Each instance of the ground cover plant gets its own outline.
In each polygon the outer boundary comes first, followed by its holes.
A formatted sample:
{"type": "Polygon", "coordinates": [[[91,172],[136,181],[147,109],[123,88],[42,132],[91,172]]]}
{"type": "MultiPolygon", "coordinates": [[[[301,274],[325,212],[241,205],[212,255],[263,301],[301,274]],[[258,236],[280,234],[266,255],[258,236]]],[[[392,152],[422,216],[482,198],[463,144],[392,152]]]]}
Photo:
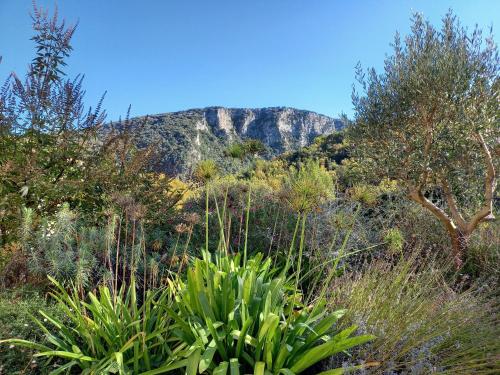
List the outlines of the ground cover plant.
{"type": "MultiPolygon", "coordinates": [[[[26,340],[42,343],[46,343],[43,330],[33,321],[32,316],[39,310],[43,310],[55,318],[59,319],[63,319],[64,315],[62,311],[48,299],[44,298],[43,294],[36,288],[28,286],[28,287],[12,289],[3,289],[0,295],[0,336],[2,339],[10,337],[14,337],[26,340]]],[[[23,373],[27,374],[48,373],[50,367],[44,366],[44,361],[34,357],[35,351],[24,347],[20,347],[12,345],[0,345],[0,373],[23,373]]]]}
{"type": "Polygon", "coordinates": [[[373,372],[384,373],[392,371],[414,373],[434,373],[465,374],[476,373],[493,374],[500,369],[498,359],[498,305],[490,291],[481,291],[482,285],[475,285],[462,292],[453,289],[453,285],[445,274],[454,268],[450,264],[429,255],[423,259],[421,254],[415,252],[394,262],[387,259],[381,259],[366,265],[362,271],[348,273],[336,281],[333,300],[335,304],[345,306],[348,312],[344,324],[359,324],[363,329],[376,335],[377,339],[362,349],[361,356],[368,360],[376,359],[381,363],[373,372]]]}

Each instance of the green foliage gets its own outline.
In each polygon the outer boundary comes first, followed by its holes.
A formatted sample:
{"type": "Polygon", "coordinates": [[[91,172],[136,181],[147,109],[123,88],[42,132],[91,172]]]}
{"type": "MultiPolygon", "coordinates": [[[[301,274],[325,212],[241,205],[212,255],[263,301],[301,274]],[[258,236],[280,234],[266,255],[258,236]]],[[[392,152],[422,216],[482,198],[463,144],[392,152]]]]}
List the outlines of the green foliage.
{"type": "Polygon", "coordinates": [[[386,231],[386,232],[384,236],[384,240],[387,244],[387,246],[391,253],[401,253],[403,249],[404,243],[404,238],[401,232],[398,228],[391,228],[386,231]]]}
{"type": "Polygon", "coordinates": [[[242,144],[238,143],[234,143],[229,146],[228,147],[225,151],[226,155],[236,159],[242,159],[246,156],[245,151],[245,150],[242,144]]]}
{"type": "Polygon", "coordinates": [[[129,195],[134,201],[149,208],[150,218],[168,213],[182,196],[171,191],[170,180],[150,172],[154,155],[152,147],[137,147],[137,129],[132,128],[130,118],[104,127],[105,114],[101,109],[102,98],[93,111],[85,109],[82,76],[67,80],[62,70],[72,49],[70,44],[74,29],[58,19],[56,14],[51,18],[46,11],[35,7],[33,14],[33,26],[35,33],[36,56],[29,69],[23,82],[13,73],[0,90],[0,204],[0,246],[19,239],[21,220],[21,206],[30,209],[35,223],[53,216],[63,204],[67,204],[93,225],[100,225],[105,217],[105,212],[115,194],[129,195]]]}
{"type": "Polygon", "coordinates": [[[301,373],[320,361],[332,355],[364,343],[372,339],[370,335],[352,336],[356,329],[355,325],[333,335],[332,327],[345,312],[339,311],[328,313],[320,300],[315,306],[294,305],[301,299],[281,275],[275,275],[276,270],[271,267],[271,259],[263,260],[262,255],[258,255],[242,265],[239,255],[235,256],[217,255],[215,262],[210,260],[210,254],[205,254],[203,259],[195,260],[194,266],[189,269],[186,282],[179,281],[174,283],[176,303],[170,314],[175,321],[172,332],[194,349],[188,360],[194,362],[192,374],[207,372],[215,374],[226,373],[229,363],[236,373],[247,373],[253,369],[257,373],[277,374],[282,373],[296,374],[301,373]]]}
{"type": "Polygon", "coordinates": [[[71,79],[65,79],[62,69],[71,49],[70,43],[75,27],[68,27],[57,19],[57,14],[50,18],[45,11],[35,7],[33,14],[33,28],[36,34],[32,39],[35,43],[37,54],[30,66],[24,82],[12,73],[0,93],[0,147],[2,151],[0,158],[0,241],[8,241],[15,238],[19,217],[19,207],[24,205],[37,211],[53,213],[57,204],[66,201],[76,205],[90,204],[100,199],[91,188],[85,188],[83,181],[92,186],[92,172],[94,168],[96,154],[92,151],[98,127],[102,125],[105,117],[99,101],[94,111],[85,109],[83,103],[84,93],[81,76],[71,79]]]}
{"type": "MultiPolygon", "coordinates": [[[[474,185],[473,177],[481,176],[485,171],[483,150],[476,136],[481,133],[489,146],[493,147],[498,136],[498,73],[499,63],[496,46],[491,36],[484,43],[480,30],[476,29],[470,34],[463,28],[451,12],[444,17],[441,30],[437,30],[418,13],[413,16],[411,33],[403,41],[396,35],[393,54],[386,59],[384,72],[379,75],[371,69],[366,76],[359,70],[358,75],[364,96],[354,95],[356,114],[355,123],[350,134],[352,150],[356,155],[364,159],[383,176],[400,180],[415,186],[422,184],[429,186],[445,178],[457,189],[468,180],[470,187],[474,185]],[[475,171],[470,170],[470,166],[476,166],[475,171]],[[461,178],[462,184],[454,185],[461,178]]],[[[483,179],[478,179],[478,185],[482,185],[483,179]]]]}
{"type": "Polygon", "coordinates": [[[199,163],[198,164],[194,172],[194,176],[198,181],[205,182],[209,181],[213,179],[218,175],[219,171],[216,163],[213,160],[209,159],[208,160],[204,160],[199,163]]]}
{"type": "MultiPolygon", "coordinates": [[[[184,207],[186,211],[197,212],[199,216],[204,216],[206,212],[205,202],[207,191],[209,196],[208,216],[209,228],[220,228],[221,224],[217,211],[218,209],[224,230],[224,237],[228,251],[237,252],[243,252],[246,235],[247,239],[247,248],[249,253],[260,252],[274,248],[278,245],[279,227],[283,225],[283,233],[288,233],[288,228],[293,225],[293,217],[285,216],[278,202],[276,191],[264,181],[254,178],[249,180],[237,178],[234,174],[217,178],[194,193],[186,203],[184,207]],[[250,212],[247,204],[249,191],[251,202],[250,212]],[[250,230],[245,230],[247,218],[250,230]],[[281,222],[276,222],[277,216],[281,217],[281,222]]],[[[195,255],[199,254],[199,249],[205,247],[205,235],[204,226],[196,226],[193,231],[193,236],[190,248],[190,253],[195,255]]],[[[220,230],[209,230],[209,248],[217,249],[220,243],[220,230]]],[[[285,242],[284,235],[281,242],[285,242]]]]}
{"type": "Polygon", "coordinates": [[[477,224],[491,218],[498,158],[498,55],[490,38],[483,46],[478,30],[469,35],[449,13],[439,32],[416,14],[410,36],[403,43],[396,37],[394,54],[387,59],[383,75],[370,71],[367,78],[359,76],[365,95],[354,95],[357,119],[347,131],[318,137],[312,145],[267,161],[256,156],[274,156],[277,148],[267,150],[261,142],[198,129],[210,108],[122,121],[102,127],[104,117],[99,108],[93,113],[84,112],[81,79],[65,80],[62,68],[71,49],[70,42],[74,29],[34,8],[37,53],[24,83],[13,75],[0,91],[0,264],[2,286],[45,281],[47,275],[53,276],[55,307],[37,296],[0,293],[0,372],[19,373],[28,364],[31,372],[130,373],[286,374],[319,373],[327,357],[333,366],[322,374],[339,374],[372,366],[376,372],[498,373],[498,305],[492,302],[498,295],[498,223],[477,224]],[[454,274],[445,263],[427,257],[426,252],[443,253],[448,247],[443,235],[451,226],[470,249],[463,271],[477,280],[454,274]],[[199,184],[151,172],[154,157],[162,170],[187,171],[199,184]],[[445,226],[441,226],[418,205],[402,198],[408,191],[416,202],[431,210],[445,226]],[[34,326],[26,319],[38,310],[44,310],[34,326]],[[140,147],[155,139],[155,147],[140,147]],[[198,225],[204,212],[205,225],[198,225]],[[50,359],[43,366],[38,358],[50,359]],[[423,250],[407,255],[414,248],[423,250]]]}
{"type": "Polygon", "coordinates": [[[350,196],[353,200],[364,204],[368,206],[373,206],[377,203],[378,197],[378,192],[375,186],[371,186],[366,184],[356,184],[349,190],[350,196]]]}
{"type": "MultiPolygon", "coordinates": [[[[19,288],[15,290],[3,290],[0,294],[0,339],[14,337],[35,342],[41,344],[46,343],[43,330],[33,322],[32,317],[38,310],[43,309],[51,316],[64,321],[64,313],[57,306],[41,297],[40,291],[32,288],[19,288]]],[[[45,374],[49,371],[49,367],[44,365],[45,362],[33,357],[34,352],[27,348],[5,345],[0,345],[0,373],[13,374],[36,374],[41,373],[45,374]]]]}
{"type": "Polygon", "coordinates": [[[69,292],[56,281],[51,279],[56,289],[51,295],[58,302],[58,306],[65,314],[64,321],[48,312],[40,311],[43,321],[35,318],[35,322],[46,335],[46,343],[41,344],[19,338],[0,341],[1,344],[12,344],[37,350],[36,358],[60,359],[65,363],[52,372],[54,374],[78,368],[81,373],[98,373],[102,374],[113,373],[127,374],[132,372],[137,374],[166,365],[174,355],[170,348],[172,341],[168,336],[170,321],[166,315],[165,308],[169,303],[170,296],[168,292],[147,292],[141,305],[136,293],[134,280],[129,287],[122,288],[118,294],[113,296],[107,287],[101,287],[97,296],[90,292],[85,300],[81,298],[77,289],[73,289],[69,292]]]}
{"type": "Polygon", "coordinates": [[[475,280],[491,286],[491,288],[498,288],[498,283],[500,279],[500,222],[496,221],[483,225],[471,239],[470,246],[470,253],[464,268],[464,272],[469,275],[475,280]]]}
{"type": "Polygon", "coordinates": [[[353,155],[364,163],[368,176],[398,180],[406,190],[410,198],[423,206],[440,220],[449,233],[455,264],[460,269],[467,254],[467,246],[471,235],[480,223],[494,218],[493,206],[496,186],[495,174],[499,163],[497,148],[500,131],[498,124],[499,105],[499,55],[492,34],[484,40],[478,27],[471,32],[464,28],[450,11],[443,19],[441,30],[437,30],[419,14],[413,15],[411,33],[403,41],[397,34],[393,44],[393,54],[386,59],[383,73],[377,74],[373,68],[365,74],[359,67],[357,74],[363,94],[353,93],[353,101],[355,108],[355,124],[350,128],[348,136],[353,155]]]}
{"type": "Polygon", "coordinates": [[[374,373],[384,373],[391,371],[418,373],[427,373],[434,372],[454,374],[494,374],[500,369],[497,358],[500,347],[498,341],[499,330],[498,321],[498,307],[487,293],[482,294],[475,286],[465,291],[455,291],[446,283],[445,278],[450,266],[431,259],[423,259],[421,254],[416,251],[410,256],[401,260],[395,264],[381,260],[373,262],[364,269],[346,275],[335,283],[335,303],[348,309],[343,324],[357,324],[365,330],[377,336],[375,340],[360,351],[356,357],[379,361],[381,365],[375,369],[374,373]]]}
{"type": "Polygon", "coordinates": [[[266,148],[262,141],[254,139],[249,139],[239,143],[234,143],[228,146],[228,147],[225,151],[225,155],[229,156],[233,158],[242,160],[249,156],[251,157],[265,152],[266,148]]]}
{"type": "Polygon", "coordinates": [[[284,184],[284,188],[283,197],[290,205],[293,210],[299,212],[307,212],[317,208],[326,201],[334,196],[334,188],[332,175],[323,168],[315,161],[309,160],[298,169],[292,167],[284,184]]]}
{"type": "Polygon", "coordinates": [[[266,151],[266,147],[263,143],[263,142],[257,139],[248,139],[243,142],[243,147],[247,154],[251,155],[255,155],[264,153],[266,151]]]}
{"type": "Polygon", "coordinates": [[[348,158],[348,151],[347,144],[344,139],[345,137],[345,129],[328,135],[316,137],[312,144],[293,152],[288,152],[281,155],[278,158],[285,161],[289,164],[298,167],[303,163],[310,159],[316,160],[328,170],[336,170],[341,163],[348,158]]]}
{"type": "MultiPolygon", "coordinates": [[[[15,244],[4,247],[5,251],[12,251],[14,255],[2,271],[2,281],[9,285],[16,285],[24,280],[21,276],[29,276],[31,281],[44,282],[47,275],[56,279],[65,286],[73,285],[83,294],[97,285],[106,284],[111,286],[116,292],[121,284],[125,284],[133,277],[139,280],[142,288],[154,288],[159,286],[161,278],[169,273],[173,263],[167,264],[158,252],[161,248],[154,237],[148,241],[144,224],[144,214],[141,206],[134,203],[128,196],[117,197],[116,203],[122,206],[108,212],[108,222],[100,228],[86,225],[86,221],[81,218],[75,210],[70,210],[68,204],[63,204],[54,217],[44,218],[34,227],[32,210],[25,208],[21,235],[22,241],[19,251],[15,244]],[[18,268],[16,280],[16,263],[18,268]],[[23,261],[17,265],[17,260],[23,261]]],[[[187,218],[193,222],[186,227],[186,231],[192,231],[192,226],[196,224],[195,218],[187,218]]]]}

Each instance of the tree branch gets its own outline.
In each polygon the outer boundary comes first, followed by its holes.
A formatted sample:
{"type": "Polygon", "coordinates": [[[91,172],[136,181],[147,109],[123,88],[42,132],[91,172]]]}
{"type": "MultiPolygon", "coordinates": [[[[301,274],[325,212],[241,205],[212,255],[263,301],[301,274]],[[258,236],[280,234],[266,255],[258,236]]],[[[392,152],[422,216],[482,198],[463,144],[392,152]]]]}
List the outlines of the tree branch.
{"type": "Polygon", "coordinates": [[[471,219],[467,225],[467,232],[470,234],[477,226],[477,225],[487,217],[494,218],[493,213],[493,202],[494,194],[496,187],[495,168],[493,163],[493,159],[487,144],[484,139],[480,133],[476,134],[476,138],[479,143],[480,144],[485,157],[485,161],[487,169],[485,179],[485,191],[484,195],[485,201],[483,206],[471,219]]]}
{"type": "Polygon", "coordinates": [[[456,226],[449,216],[444,211],[429,200],[424,196],[421,190],[421,187],[410,187],[409,195],[411,199],[420,204],[425,208],[432,212],[446,227],[448,231],[456,231],[456,226]]]}
{"type": "Polygon", "coordinates": [[[441,182],[443,189],[444,195],[451,213],[453,219],[462,232],[465,232],[467,229],[467,224],[459,210],[456,203],[452,192],[450,187],[448,183],[445,179],[442,179],[441,182]]]}

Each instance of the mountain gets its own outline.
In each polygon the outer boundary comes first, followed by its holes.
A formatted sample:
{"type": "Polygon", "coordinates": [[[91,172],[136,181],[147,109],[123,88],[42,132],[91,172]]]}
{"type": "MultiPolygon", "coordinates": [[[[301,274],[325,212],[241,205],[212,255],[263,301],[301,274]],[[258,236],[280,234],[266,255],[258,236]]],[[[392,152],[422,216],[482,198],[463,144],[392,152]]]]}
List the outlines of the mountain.
{"type": "Polygon", "coordinates": [[[201,159],[215,159],[225,170],[232,171],[238,168],[237,163],[223,155],[228,145],[248,139],[256,139],[262,141],[269,151],[263,156],[268,158],[309,145],[317,136],[329,134],[344,127],[340,120],[310,111],[284,107],[258,108],[238,108],[208,107],[200,109],[192,109],[183,111],[138,117],[131,119],[132,127],[136,129],[138,147],[152,145],[158,150],[158,169],[171,174],[188,174],[201,159]]]}

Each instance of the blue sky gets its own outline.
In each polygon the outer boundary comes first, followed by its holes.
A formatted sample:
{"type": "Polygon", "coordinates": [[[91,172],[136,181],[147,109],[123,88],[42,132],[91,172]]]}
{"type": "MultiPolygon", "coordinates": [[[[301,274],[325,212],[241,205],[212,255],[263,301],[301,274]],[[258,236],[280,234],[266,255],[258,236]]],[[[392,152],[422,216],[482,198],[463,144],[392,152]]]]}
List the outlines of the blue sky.
{"type": "MultiPolygon", "coordinates": [[[[80,21],[73,43],[74,50],[66,70],[69,75],[84,73],[88,105],[94,104],[104,91],[108,91],[104,104],[110,120],[124,114],[131,103],[133,116],[215,105],[239,107],[289,106],[336,116],[342,112],[352,115],[351,86],[354,80],[354,67],[359,60],[363,66],[380,68],[396,30],[404,34],[409,30],[409,17],[413,11],[420,11],[435,25],[451,6],[466,26],[472,27],[477,23],[484,28],[500,26],[500,1],[496,0],[413,0],[374,1],[294,0],[235,0],[229,1],[195,0],[59,0],[57,4],[61,15],[71,22],[80,21]]],[[[33,55],[32,33],[29,15],[32,0],[0,0],[0,53],[3,57],[0,72],[1,80],[12,70],[22,75],[33,55]]],[[[56,2],[39,0],[37,4],[53,9],[56,2]]]]}

